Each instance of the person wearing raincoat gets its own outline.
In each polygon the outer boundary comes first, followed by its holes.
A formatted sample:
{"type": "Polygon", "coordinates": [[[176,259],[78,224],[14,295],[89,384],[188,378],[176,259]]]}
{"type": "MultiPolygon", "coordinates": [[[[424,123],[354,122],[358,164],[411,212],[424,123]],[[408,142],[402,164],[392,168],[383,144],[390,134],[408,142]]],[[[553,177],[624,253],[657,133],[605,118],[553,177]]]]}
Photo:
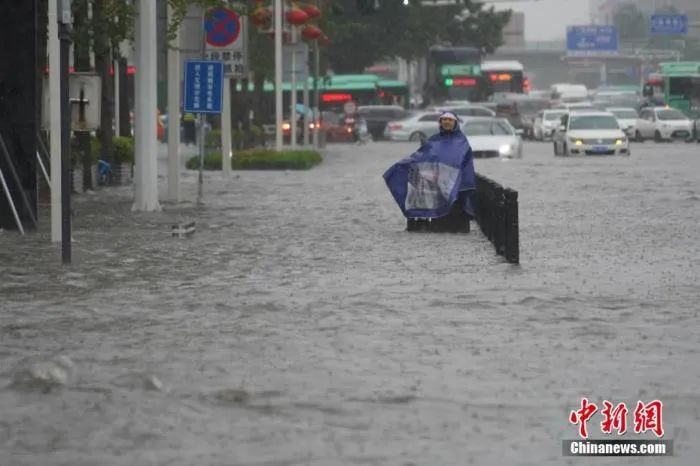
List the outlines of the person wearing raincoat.
{"type": "Polygon", "coordinates": [[[473,206],[473,194],[475,190],[475,176],[472,149],[466,137],[461,130],[459,118],[453,112],[443,112],[439,117],[439,132],[426,140],[414,154],[396,163],[384,173],[384,179],[392,195],[407,219],[421,218],[434,220],[449,217],[453,220],[455,216],[460,216],[468,229],[468,219],[475,217],[473,206]]]}

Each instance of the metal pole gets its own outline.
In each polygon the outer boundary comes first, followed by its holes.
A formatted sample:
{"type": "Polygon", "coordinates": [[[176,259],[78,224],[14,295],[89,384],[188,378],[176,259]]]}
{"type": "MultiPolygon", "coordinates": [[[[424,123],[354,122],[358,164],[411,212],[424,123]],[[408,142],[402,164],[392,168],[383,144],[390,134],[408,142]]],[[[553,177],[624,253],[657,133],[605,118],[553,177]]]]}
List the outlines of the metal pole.
{"type": "MultiPolygon", "coordinates": [[[[61,74],[60,81],[61,137],[61,159],[60,182],[62,222],[61,236],[62,242],[62,264],[70,264],[72,260],[71,242],[72,238],[71,231],[71,165],[70,154],[71,112],[69,93],[69,58],[71,42],[70,33],[70,27],[64,23],[59,23],[60,52],[60,68],[61,74]]],[[[60,178],[54,175],[55,180],[60,178]]]]}
{"type": "MultiPolygon", "coordinates": [[[[180,58],[180,32],[178,30],[172,44],[168,49],[167,55],[168,69],[168,87],[167,91],[168,97],[168,199],[177,203],[181,201],[180,188],[180,79],[181,75],[180,58]]],[[[168,17],[171,19],[174,13],[172,6],[168,3],[168,17]]]]}
{"type": "Polygon", "coordinates": [[[308,47],[304,46],[305,56],[303,69],[304,71],[303,78],[304,79],[303,96],[304,116],[303,123],[303,143],[306,148],[309,144],[309,93],[308,72],[309,66],[308,47]]]}
{"type": "Polygon", "coordinates": [[[58,0],[50,0],[48,12],[49,83],[50,139],[50,166],[53,177],[51,185],[51,241],[55,243],[61,241],[61,175],[61,118],[60,95],[60,45],[58,33],[58,0]]]}
{"type": "Polygon", "coordinates": [[[11,208],[17,226],[21,234],[24,235],[25,233],[20,219],[13,200],[11,193],[7,184],[3,173],[0,168],[0,182],[1,182],[9,204],[11,208]]]}
{"type": "MultiPolygon", "coordinates": [[[[201,205],[203,202],[203,172],[205,143],[205,131],[204,127],[206,122],[205,113],[200,113],[199,116],[199,156],[198,183],[198,190],[197,203],[201,205]]],[[[206,18],[206,9],[203,8],[201,21],[202,31],[200,51],[200,58],[205,60],[206,52],[206,30],[204,26],[206,18]]]]}
{"type": "Polygon", "coordinates": [[[283,143],[283,131],[282,127],[283,115],[282,82],[282,26],[282,0],[274,0],[274,31],[275,35],[274,39],[275,43],[275,88],[276,132],[275,149],[281,152],[283,143]]]}
{"type": "Polygon", "coordinates": [[[51,182],[47,171],[40,155],[38,151],[37,150],[36,156],[37,154],[37,160],[39,164],[45,179],[48,185],[50,190],[51,190],[51,182]]]}
{"type": "Polygon", "coordinates": [[[291,38],[292,47],[290,48],[291,52],[291,84],[290,107],[290,124],[291,138],[290,138],[292,150],[296,149],[297,143],[297,114],[296,107],[297,103],[296,56],[296,27],[291,27],[291,38]]]}
{"type": "Polygon", "coordinates": [[[223,88],[223,104],[221,121],[222,149],[222,173],[225,179],[230,179],[232,167],[231,162],[232,151],[231,116],[231,79],[228,77],[224,77],[223,88]]]}
{"type": "Polygon", "coordinates": [[[117,136],[121,136],[120,125],[120,67],[118,57],[114,58],[114,50],[112,50],[112,60],[114,72],[114,88],[115,92],[114,101],[114,110],[115,132],[117,136]]]}
{"type": "Polygon", "coordinates": [[[27,214],[29,215],[35,228],[37,227],[37,220],[30,201],[25,192],[20,178],[15,168],[9,151],[2,136],[0,136],[0,147],[9,169],[11,175],[15,182],[20,197],[26,209],[27,214]]]}
{"type": "Polygon", "coordinates": [[[314,41],[314,118],[314,123],[315,125],[313,133],[313,147],[317,150],[319,147],[319,139],[321,115],[320,109],[319,86],[320,62],[320,49],[318,41],[314,41]]]}

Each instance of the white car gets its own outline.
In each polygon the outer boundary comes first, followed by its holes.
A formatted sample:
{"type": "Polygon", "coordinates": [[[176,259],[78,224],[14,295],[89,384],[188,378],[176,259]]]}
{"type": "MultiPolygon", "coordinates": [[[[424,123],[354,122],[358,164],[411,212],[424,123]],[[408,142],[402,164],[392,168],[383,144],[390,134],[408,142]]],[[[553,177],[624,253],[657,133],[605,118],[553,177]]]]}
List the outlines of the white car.
{"type": "Polygon", "coordinates": [[[620,127],[618,122],[614,115],[608,112],[590,111],[588,112],[575,112],[562,116],[561,125],[554,137],[554,155],[630,155],[629,140],[620,127]]]}
{"type": "Polygon", "coordinates": [[[594,106],[592,102],[588,101],[581,101],[579,102],[563,103],[553,106],[552,109],[570,111],[576,110],[577,111],[593,111],[598,110],[594,106]]]}
{"type": "Polygon", "coordinates": [[[535,140],[550,140],[560,123],[560,120],[563,115],[567,113],[565,110],[543,110],[538,113],[533,125],[533,135],[535,140]]]}
{"type": "Polygon", "coordinates": [[[439,119],[440,113],[436,112],[420,112],[401,120],[391,121],[387,123],[384,133],[385,138],[392,141],[406,141],[419,142],[439,132],[439,119]]]}
{"type": "Polygon", "coordinates": [[[472,149],[474,158],[482,157],[523,158],[523,142],[520,135],[522,131],[516,131],[507,120],[502,118],[480,117],[474,117],[466,120],[462,125],[462,129],[472,149]]]}
{"type": "Polygon", "coordinates": [[[653,138],[657,142],[676,139],[691,140],[693,131],[693,122],[689,119],[680,111],[676,109],[667,107],[651,107],[647,108],[643,108],[637,121],[635,133],[635,140],[640,141],[653,138]]]}
{"type": "Polygon", "coordinates": [[[636,126],[639,115],[637,111],[633,108],[621,107],[610,107],[605,109],[605,111],[613,114],[617,119],[620,126],[627,135],[629,137],[634,137],[636,133],[636,126]]]}

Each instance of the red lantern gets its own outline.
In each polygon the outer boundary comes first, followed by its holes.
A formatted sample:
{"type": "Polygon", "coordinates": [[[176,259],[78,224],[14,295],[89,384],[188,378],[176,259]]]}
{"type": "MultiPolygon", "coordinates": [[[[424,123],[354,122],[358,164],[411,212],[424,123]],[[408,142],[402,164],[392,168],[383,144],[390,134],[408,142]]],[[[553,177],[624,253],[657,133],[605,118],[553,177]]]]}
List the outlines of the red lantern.
{"type": "Polygon", "coordinates": [[[310,5],[306,5],[301,9],[307,14],[309,18],[316,18],[321,16],[321,12],[319,8],[314,5],[308,4],[310,5]]]}
{"type": "Polygon", "coordinates": [[[301,34],[304,39],[309,40],[315,40],[323,35],[322,31],[315,25],[307,25],[302,29],[301,34]]]}
{"type": "Polygon", "coordinates": [[[295,7],[286,14],[286,18],[289,23],[295,25],[300,25],[304,23],[309,20],[309,16],[307,13],[295,6],[295,7]]]}

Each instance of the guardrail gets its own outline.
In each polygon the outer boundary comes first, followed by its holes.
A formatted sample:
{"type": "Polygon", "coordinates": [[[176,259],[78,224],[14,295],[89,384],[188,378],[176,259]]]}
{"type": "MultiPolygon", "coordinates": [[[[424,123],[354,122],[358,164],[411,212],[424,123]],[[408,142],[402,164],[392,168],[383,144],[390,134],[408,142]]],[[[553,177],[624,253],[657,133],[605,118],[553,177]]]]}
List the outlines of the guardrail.
{"type": "Polygon", "coordinates": [[[484,176],[476,173],[476,192],[474,198],[476,220],[484,234],[494,246],[497,254],[504,256],[509,263],[519,264],[519,229],[518,192],[509,188],[505,188],[498,183],[484,176]]]}

